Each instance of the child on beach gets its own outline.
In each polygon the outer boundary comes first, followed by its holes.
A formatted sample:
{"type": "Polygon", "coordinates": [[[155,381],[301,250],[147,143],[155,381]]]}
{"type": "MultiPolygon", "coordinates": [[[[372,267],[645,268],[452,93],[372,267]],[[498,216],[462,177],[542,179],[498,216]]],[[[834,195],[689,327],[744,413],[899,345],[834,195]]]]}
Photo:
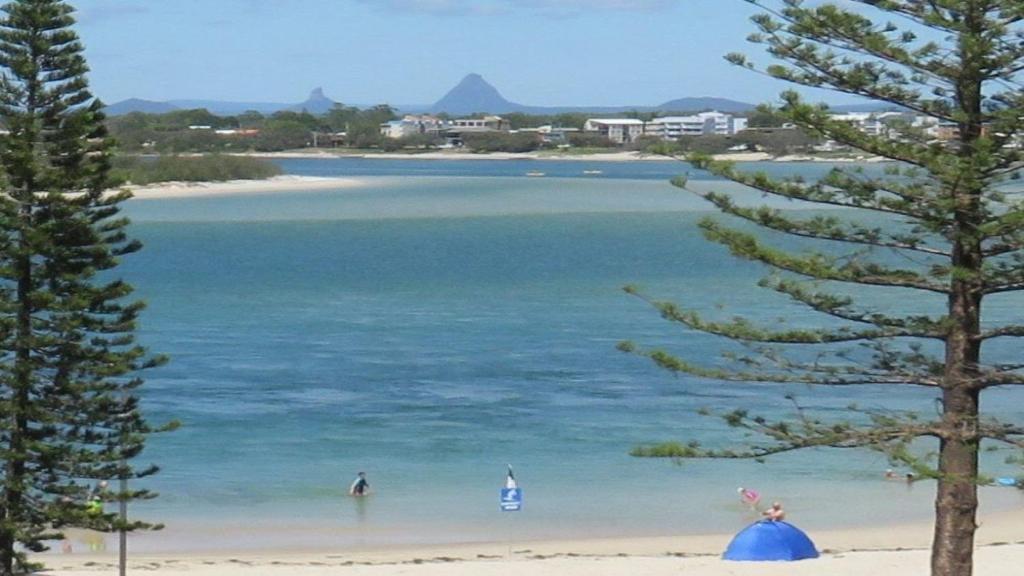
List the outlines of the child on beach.
{"type": "Polygon", "coordinates": [[[781,521],[785,519],[785,513],[780,502],[776,501],[766,510],[762,514],[768,521],[781,521]]]}

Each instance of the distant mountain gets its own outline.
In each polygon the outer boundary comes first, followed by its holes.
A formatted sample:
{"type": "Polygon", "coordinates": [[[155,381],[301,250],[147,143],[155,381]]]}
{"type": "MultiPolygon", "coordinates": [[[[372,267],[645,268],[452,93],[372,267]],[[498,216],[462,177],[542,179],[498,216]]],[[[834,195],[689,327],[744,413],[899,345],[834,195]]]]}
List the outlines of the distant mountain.
{"type": "Polygon", "coordinates": [[[747,112],[756,108],[755,105],[724,98],[708,97],[687,97],[669,101],[655,107],[655,111],[676,111],[693,112],[711,110],[729,113],[747,112]]]}
{"type": "Polygon", "coordinates": [[[472,73],[466,76],[453,88],[439,100],[430,107],[430,111],[438,113],[443,112],[456,115],[470,114],[480,112],[498,114],[519,111],[527,107],[508,101],[490,84],[478,74],[472,73]]]}
{"type": "Polygon", "coordinates": [[[834,112],[853,113],[864,112],[868,113],[875,112],[898,111],[905,111],[907,110],[896,105],[885,102],[868,102],[860,104],[852,104],[829,106],[830,110],[834,112]]]}
{"type": "Polygon", "coordinates": [[[170,104],[182,109],[196,109],[203,108],[216,115],[234,115],[243,113],[247,111],[256,111],[264,114],[268,114],[289,108],[295,105],[291,103],[259,102],[247,102],[204,100],[181,99],[168,101],[170,104]]]}
{"type": "Polygon", "coordinates": [[[755,109],[754,105],[727,99],[707,97],[699,98],[680,98],[657,106],[645,105],[623,106],[532,106],[515,103],[504,98],[497,89],[478,74],[472,73],[463,78],[460,82],[439,100],[429,107],[412,106],[402,109],[409,111],[421,109],[436,113],[445,112],[455,115],[478,113],[500,114],[514,112],[533,114],[554,114],[566,112],[578,112],[598,114],[615,114],[630,111],[657,112],[671,111],[680,112],[694,112],[714,109],[725,112],[743,112],[755,109]]]}
{"type": "Polygon", "coordinates": [[[300,104],[288,108],[288,110],[298,112],[306,111],[311,114],[318,115],[326,113],[335,106],[336,102],[325,96],[322,88],[317,86],[310,94],[306,101],[300,104]]]}
{"type": "Polygon", "coordinates": [[[166,102],[153,101],[134,98],[130,98],[107,106],[104,109],[105,114],[109,116],[115,116],[138,112],[157,114],[167,113],[178,109],[178,107],[166,102]]]}
{"type": "Polygon", "coordinates": [[[164,113],[181,109],[205,109],[216,115],[235,115],[250,111],[255,111],[265,114],[269,114],[283,110],[298,111],[305,110],[313,114],[324,114],[336,103],[324,95],[323,89],[318,87],[312,91],[307,99],[300,103],[252,102],[243,102],[208,100],[180,99],[163,102],[138,99],[134,98],[122,101],[109,106],[105,110],[108,116],[116,116],[133,112],[164,113]]]}

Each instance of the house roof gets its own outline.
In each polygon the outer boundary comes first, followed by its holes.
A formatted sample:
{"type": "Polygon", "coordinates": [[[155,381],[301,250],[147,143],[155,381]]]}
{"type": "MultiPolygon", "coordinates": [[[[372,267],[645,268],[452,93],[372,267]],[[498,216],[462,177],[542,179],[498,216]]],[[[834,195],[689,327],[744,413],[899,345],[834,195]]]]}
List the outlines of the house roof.
{"type": "Polygon", "coordinates": [[[588,119],[587,122],[595,124],[618,125],[644,125],[643,121],[636,119],[603,118],[601,119],[588,119]]]}

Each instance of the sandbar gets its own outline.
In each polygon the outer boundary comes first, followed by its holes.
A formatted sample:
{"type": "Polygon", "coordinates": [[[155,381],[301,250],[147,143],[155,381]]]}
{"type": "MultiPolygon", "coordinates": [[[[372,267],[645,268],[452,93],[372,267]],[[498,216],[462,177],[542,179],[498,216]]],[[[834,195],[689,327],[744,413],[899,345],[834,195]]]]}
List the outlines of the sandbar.
{"type": "Polygon", "coordinates": [[[162,199],[256,194],[298,191],[331,190],[355,188],[365,185],[364,181],[353,178],[284,175],[265,179],[249,180],[237,180],[214,182],[170,182],[141,186],[126,186],[133,194],[133,200],[162,199]]]}

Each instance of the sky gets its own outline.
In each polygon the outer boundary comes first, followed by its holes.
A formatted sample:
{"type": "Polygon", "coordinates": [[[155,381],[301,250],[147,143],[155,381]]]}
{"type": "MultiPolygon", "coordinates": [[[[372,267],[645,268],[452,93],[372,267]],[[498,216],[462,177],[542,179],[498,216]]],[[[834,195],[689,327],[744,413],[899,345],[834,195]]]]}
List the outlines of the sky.
{"type": "Polygon", "coordinates": [[[757,10],[741,0],[69,0],[78,11],[77,30],[86,47],[93,92],[109,104],[131,97],[153,100],[198,99],[262,102],[300,102],[315,87],[322,86],[328,97],[347,104],[428,104],[437,100],[469,72],[480,73],[509,100],[530,105],[653,105],[684,96],[718,96],[754,103],[774,100],[787,85],[726,63],[721,57],[736,50],[757,57],[762,49],[744,40],[755,29],[749,18],[757,10]]]}

